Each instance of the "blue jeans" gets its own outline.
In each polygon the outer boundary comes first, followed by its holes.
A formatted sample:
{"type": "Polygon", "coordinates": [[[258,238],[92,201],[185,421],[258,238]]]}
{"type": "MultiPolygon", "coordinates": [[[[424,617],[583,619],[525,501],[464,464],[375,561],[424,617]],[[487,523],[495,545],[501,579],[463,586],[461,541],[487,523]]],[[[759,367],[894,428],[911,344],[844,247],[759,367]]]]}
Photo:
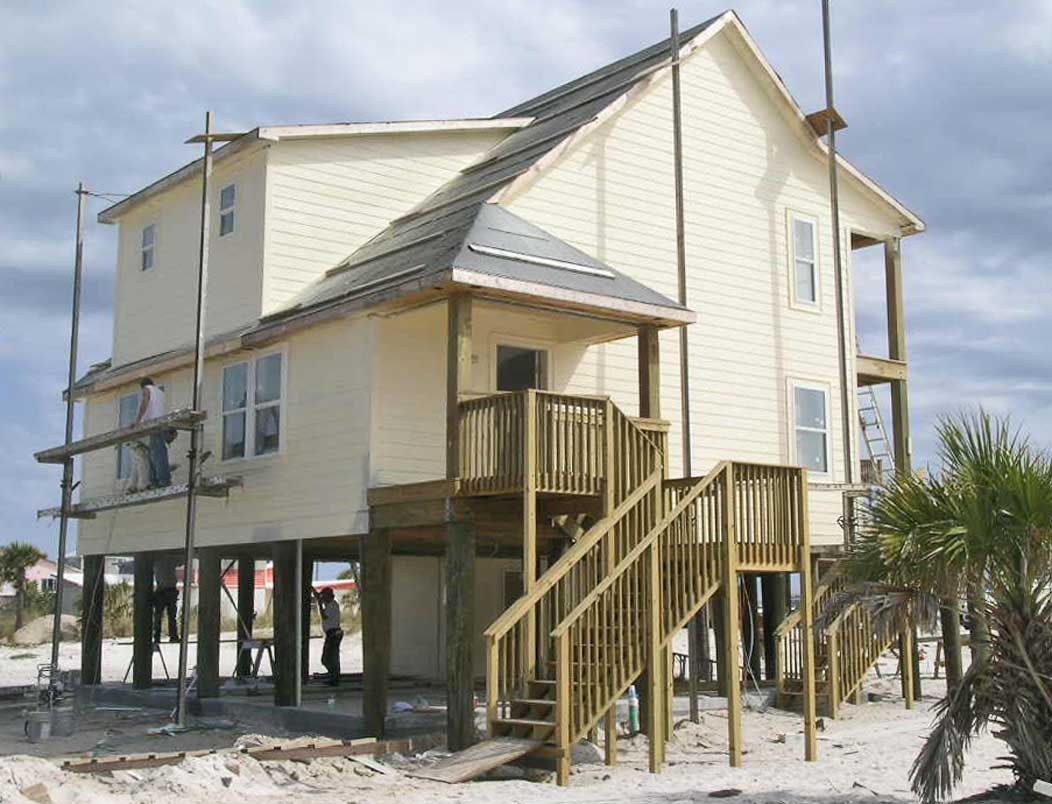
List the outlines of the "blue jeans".
{"type": "Polygon", "coordinates": [[[170,486],[171,478],[167,445],[162,434],[155,433],[150,435],[149,446],[153,485],[163,487],[170,486]]]}

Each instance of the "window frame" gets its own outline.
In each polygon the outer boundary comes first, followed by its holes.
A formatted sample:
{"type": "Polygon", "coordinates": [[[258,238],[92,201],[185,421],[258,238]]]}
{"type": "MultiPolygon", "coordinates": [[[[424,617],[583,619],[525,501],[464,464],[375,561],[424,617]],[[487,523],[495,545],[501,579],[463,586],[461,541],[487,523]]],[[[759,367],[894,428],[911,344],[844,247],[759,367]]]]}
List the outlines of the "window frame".
{"type": "Polygon", "coordinates": [[[822,307],[821,278],[821,264],[819,246],[819,218],[815,215],[788,208],[786,212],[786,228],[788,271],[790,306],[796,309],[812,312],[820,312],[822,307]],[[814,300],[802,298],[798,295],[797,266],[797,251],[795,225],[797,221],[811,225],[813,257],[811,261],[812,279],[814,291],[814,300]]]}
{"type": "Polygon", "coordinates": [[[235,181],[225,185],[220,188],[217,202],[218,215],[217,237],[221,238],[236,234],[237,185],[235,181]],[[223,206],[223,194],[228,189],[233,191],[233,200],[229,206],[223,206]],[[223,221],[228,215],[231,222],[229,231],[223,232],[223,221]]]}
{"type": "Polygon", "coordinates": [[[825,432],[825,459],[826,471],[822,472],[806,467],[809,477],[827,481],[832,481],[834,471],[833,456],[832,391],[831,384],[825,382],[796,378],[787,378],[787,397],[788,451],[790,465],[801,466],[797,448],[797,430],[803,429],[809,432],[825,432]],[[796,421],[796,397],[795,393],[797,389],[821,392],[825,402],[825,419],[826,425],[824,430],[798,425],[796,421]]]}
{"type": "MultiPolygon", "coordinates": [[[[125,467],[121,456],[128,454],[129,447],[126,443],[117,445],[115,449],[116,456],[115,479],[120,480],[127,479],[130,475],[131,465],[129,456],[129,465],[125,467]]],[[[116,419],[117,427],[119,428],[130,425],[122,425],[120,417],[122,400],[132,397],[136,398],[135,407],[136,414],[141,403],[142,393],[141,388],[127,393],[119,393],[116,397],[116,419]]]]}
{"type": "Polygon", "coordinates": [[[139,270],[140,274],[154,271],[157,267],[158,226],[156,221],[142,225],[139,231],[139,270]],[[152,242],[148,247],[143,243],[145,235],[147,229],[152,229],[152,242]],[[149,252],[150,256],[150,267],[144,267],[145,256],[149,252]]]}
{"type": "Polygon", "coordinates": [[[553,349],[554,341],[494,333],[490,337],[490,353],[489,384],[493,393],[504,393],[498,390],[499,348],[505,346],[536,351],[545,353],[544,380],[544,387],[538,390],[551,391],[554,372],[554,358],[553,349]]]}
{"type": "Polygon", "coordinates": [[[229,465],[247,461],[254,461],[270,459],[284,454],[286,445],[288,354],[287,345],[228,361],[220,366],[217,405],[218,428],[215,452],[221,465],[229,465]],[[281,355],[281,374],[279,384],[279,399],[257,405],[255,399],[256,363],[274,355],[281,355]],[[257,410],[279,406],[279,437],[277,450],[255,455],[255,431],[257,410]],[[247,363],[246,380],[246,407],[228,411],[223,411],[223,392],[226,369],[247,363]],[[223,458],[224,417],[244,411],[245,417],[245,455],[228,458],[223,458]]]}

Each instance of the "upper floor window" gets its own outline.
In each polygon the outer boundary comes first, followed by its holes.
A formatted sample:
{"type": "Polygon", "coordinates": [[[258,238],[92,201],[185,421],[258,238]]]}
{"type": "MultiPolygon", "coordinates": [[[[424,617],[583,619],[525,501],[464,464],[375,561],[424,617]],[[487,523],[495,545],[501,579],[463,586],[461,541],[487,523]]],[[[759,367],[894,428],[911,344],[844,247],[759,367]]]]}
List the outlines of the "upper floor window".
{"type": "Polygon", "coordinates": [[[548,359],[548,351],[503,344],[498,344],[496,350],[496,390],[501,391],[516,391],[528,389],[547,389],[548,359]]]}
{"type": "MultiPolygon", "coordinates": [[[[120,396],[118,402],[118,427],[121,428],[129,426],[135,423],[141,398],[141,390],[120,396]]],[[[130,475],[132,465],[131,460],[130,447],[126,444],[122,444],[118,447],[117,458],[117,478],[126,480],[130,475]]]]}
{"type": "Polygon", "coordinates": [[[224,236],[233,232],[235,228],[235,215],[236,189],[235,185],[231,184],[222,188],[220,192],[219,217],[219,236],[224,236]]]}
{"type": "Polygon", "coordinates": [[[830,447],[828,391],[825,387],[794,382],[791,387],[792,393],[792,416],[795,444],[795,462],[812,472],[826,474],[830,472],[830,447]]]}
{"type": "Polygon", "coordinates": [[[790,255],[792,298],[794,303],[805,306],[817,306],[819,300],[818,289],[817,250],[817,225],[815,219],[797,214],[791,213],[789,218],[790,224],[790,255]]]}
{"type": "Polygon", "coordinates": [[[229,365],[223,368],[222,397],[222,461],[268,454],[279,451],[281,441],[281,418],[284,390],[283,353],[274,353],[254,359],[229,365]]]}
{"type": "Polygon", "coordinates": [[[145,271],[150,269],[154,266],[155,260],[156,232],[156,224],[150,224],[143,227],[141,235],[141,270],[145,271]]]}

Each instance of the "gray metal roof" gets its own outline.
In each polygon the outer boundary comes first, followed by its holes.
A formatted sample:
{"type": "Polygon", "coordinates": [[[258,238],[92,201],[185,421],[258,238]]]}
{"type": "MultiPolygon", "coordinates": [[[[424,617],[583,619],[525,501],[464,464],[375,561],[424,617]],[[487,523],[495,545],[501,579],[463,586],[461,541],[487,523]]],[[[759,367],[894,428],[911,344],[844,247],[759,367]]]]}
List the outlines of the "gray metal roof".
{"type": "MultiPolygon", "coordinates": [[[[495,118],[531,116],[534,122],[505,138],[482,159],[464,170],[403,217],[394,222],[266,320],[272,321],[348,297],[393,288],[404,282],[416,281],[456,265],[534,283],[577,289],[574,285],[588,284],[586,292],[632,300],[682,310],[682,306],[615,271],[551,235],[486,201],[587,123],[591,122],[604,108],[668,61],[670,42],[665,40],[494,116],[495,118]],[[467,246],[475,236],[502,241],[509,239],[549,253],[572,254],[571,262],[592,264],[617,275],[613,281],[590,275],[474,252],[467,246]]],[[[680,34],[684,45],[719,18],[715,17],[680,34]]],[[[518,250],[534,254],[524,246],[518,250]]]]}

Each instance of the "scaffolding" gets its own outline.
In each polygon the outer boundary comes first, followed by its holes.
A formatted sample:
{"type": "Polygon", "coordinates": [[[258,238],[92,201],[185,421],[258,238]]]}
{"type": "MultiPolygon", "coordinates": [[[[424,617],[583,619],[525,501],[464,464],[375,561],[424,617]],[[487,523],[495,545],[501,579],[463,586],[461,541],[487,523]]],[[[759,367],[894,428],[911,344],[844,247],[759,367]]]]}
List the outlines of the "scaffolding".
{"type": "MultiPolygon", "coordinates": [[[[217,134],[212,131],[212,113],[207,111],[204,134],[193,137],[186,142],[203,144],[200,232],[196,303],[194,380],[191,405],[158,418],[73,441],[73,428],[83,255],[83,226],[84,200],[87,195],[104,195],[90,192],[80,182],[76,191],[78,198],[68,385],[65,393],[66,409],[65,439],[63,445],[38,452],[34,456],[39,463],[63,465],[62,500],[59,506],[38,511],[37,518],[52,517],[60,520],[56,596],[50,672],[51,679],[58,678],[58,651],[67,533],[69,519],[91,519],[99,513],[183,498],[187,499],[185,535],[184,574],[188,579],[195,555],[196,500],[198,496],[226,498],[230,489],[243,485],[240,477],[203,476],[199,466],[208,455],[200,452],[200,437],[207,415],[200,407],[203,384],[204,331],[209,239],[209,208],[213,143],[236,140],[241,134],[217,134]],[[165,486],[106,495],[73,503],[73,460],[75,456],[123,444],[170,430],[184,430],[190,433],[189,468],[186,481],[165,486]]],[[[179,654],[177,724],[185,725],[187,687],[186,682],[190,607],[185,604],[182,608],[182,637],[179,654]]],[[[47,706],[52,707],[62,694],[53,680],[47,692],[47,706]]]]}

